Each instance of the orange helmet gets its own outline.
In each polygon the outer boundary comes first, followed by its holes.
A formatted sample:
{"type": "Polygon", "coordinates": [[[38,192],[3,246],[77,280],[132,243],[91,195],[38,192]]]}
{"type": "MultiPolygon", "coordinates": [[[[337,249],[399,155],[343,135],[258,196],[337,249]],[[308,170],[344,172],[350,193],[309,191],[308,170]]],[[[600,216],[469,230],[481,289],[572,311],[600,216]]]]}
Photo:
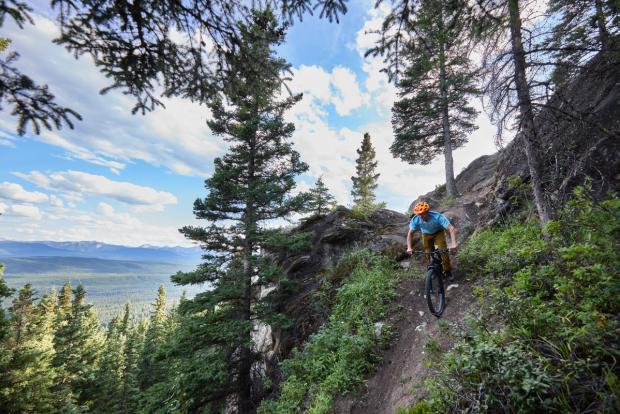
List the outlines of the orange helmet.
{"type": "Polygon", "coordinates": [[[418,202],[415,206],[413,211],[415,215],[416,214],[420,214],[429,211],[430,207],[428,203],[423,201],[422,202],[418,202]]]}

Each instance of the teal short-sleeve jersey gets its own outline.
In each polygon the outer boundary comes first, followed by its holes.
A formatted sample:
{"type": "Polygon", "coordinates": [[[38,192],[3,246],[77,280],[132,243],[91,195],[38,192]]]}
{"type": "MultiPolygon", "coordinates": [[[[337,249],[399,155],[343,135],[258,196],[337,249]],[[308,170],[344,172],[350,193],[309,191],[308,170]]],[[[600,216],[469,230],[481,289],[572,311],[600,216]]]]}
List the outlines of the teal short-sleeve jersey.
{"type": "Polygon", "coordinates": [[[424,221],[419,215],[415,215],[410,222],[410,228],[412,231],[416,231],[420,230],[423,234],[433,234],[443,229],[446,229],[450,224],[449,220],[442,214],[434,211],[429,211],[428,220],[424,221]]]}

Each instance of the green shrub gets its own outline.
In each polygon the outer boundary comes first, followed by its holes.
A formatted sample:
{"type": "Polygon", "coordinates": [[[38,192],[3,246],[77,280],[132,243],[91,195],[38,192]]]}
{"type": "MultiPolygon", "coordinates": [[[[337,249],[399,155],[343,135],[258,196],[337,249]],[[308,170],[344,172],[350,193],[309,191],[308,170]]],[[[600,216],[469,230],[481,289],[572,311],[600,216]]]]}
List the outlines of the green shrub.
{"type": "Polygon", "coordinates": [[[343,258],[337,267],[350,268],[350,273],[336,292],[332,312],[328,321],[318,332],[310,337],[302,351],[296,349],[290,358],[281,364],[285,377],[278,398],[263,402],[258,413],[268,414],[285,414],[304,412],[317,414],[329,412],[335,395],[351,390],[362,382],[378,360],[380,346],[388,340],[390,329],[384,329],[380,336],[375,335],[375,323],[386,318],[387,306],[395,296],[399,275],[392,261],[366,250],[358,250],[343,258]]]}
{"type": "Polygon", "coordinates": [[[545,229],[549,235],[547,240],[536,222],[522,223],[514,221],[499,227],[484,230],[472,236],[459,254],[461,269],[478,277],[479,284],[474,291],[480,302],[480,313],[468,320],[468,329],[462,332],[454,347],[439,363],[439,373],[428,388],[430,397],[424,402],[431,412],[512,412],[527,413],[550,412],[620,412],[620,340],[620,254],[620,200],[615,196],[599,203],[589,200],[583,188],[577,188],[573,199],[560,211],[558,220],[550,222],[545,229]]]}
{"type": "Polygon", "coordinates": [[[406,408],[398,408],[396,413],[399,414],[432,414],[433,412],[431,408],[425,401],[420,402],[414,406],[406,408]]]}

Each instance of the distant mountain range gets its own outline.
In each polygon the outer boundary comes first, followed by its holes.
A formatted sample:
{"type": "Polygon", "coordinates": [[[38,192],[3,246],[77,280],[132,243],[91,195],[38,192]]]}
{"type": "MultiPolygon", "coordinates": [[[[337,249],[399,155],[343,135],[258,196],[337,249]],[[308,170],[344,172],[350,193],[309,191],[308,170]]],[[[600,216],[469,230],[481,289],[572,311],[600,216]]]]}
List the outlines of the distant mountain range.
{"type": "Polygon", "coordinates": [[[149,262],[186,264],[195,265],[201,261],[202,250],[198,247],[168,247],[148,246],[132,247],[108,244],[94,241],[68,242],[40,241],[23,242],[19,241],[0,241],[0,257],[35,257],[39,256],[54,257],[92,258],[110,260],[123,260],[149,262]]]}

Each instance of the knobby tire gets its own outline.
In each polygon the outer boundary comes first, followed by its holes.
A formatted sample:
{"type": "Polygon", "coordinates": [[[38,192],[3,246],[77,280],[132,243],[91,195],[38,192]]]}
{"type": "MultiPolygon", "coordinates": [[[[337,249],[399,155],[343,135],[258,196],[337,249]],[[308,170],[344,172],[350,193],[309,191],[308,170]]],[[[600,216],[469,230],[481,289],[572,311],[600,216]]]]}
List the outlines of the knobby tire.
{"type": "Polygon", "coordinates": [[[442,276],[432,269],[427,272],[425,280],[425,293],[429,310],[434,316],[440,317],[445,309],[445,293],[442,276]],[[431,294],[432,287],[436,290],[431,294]]]}

